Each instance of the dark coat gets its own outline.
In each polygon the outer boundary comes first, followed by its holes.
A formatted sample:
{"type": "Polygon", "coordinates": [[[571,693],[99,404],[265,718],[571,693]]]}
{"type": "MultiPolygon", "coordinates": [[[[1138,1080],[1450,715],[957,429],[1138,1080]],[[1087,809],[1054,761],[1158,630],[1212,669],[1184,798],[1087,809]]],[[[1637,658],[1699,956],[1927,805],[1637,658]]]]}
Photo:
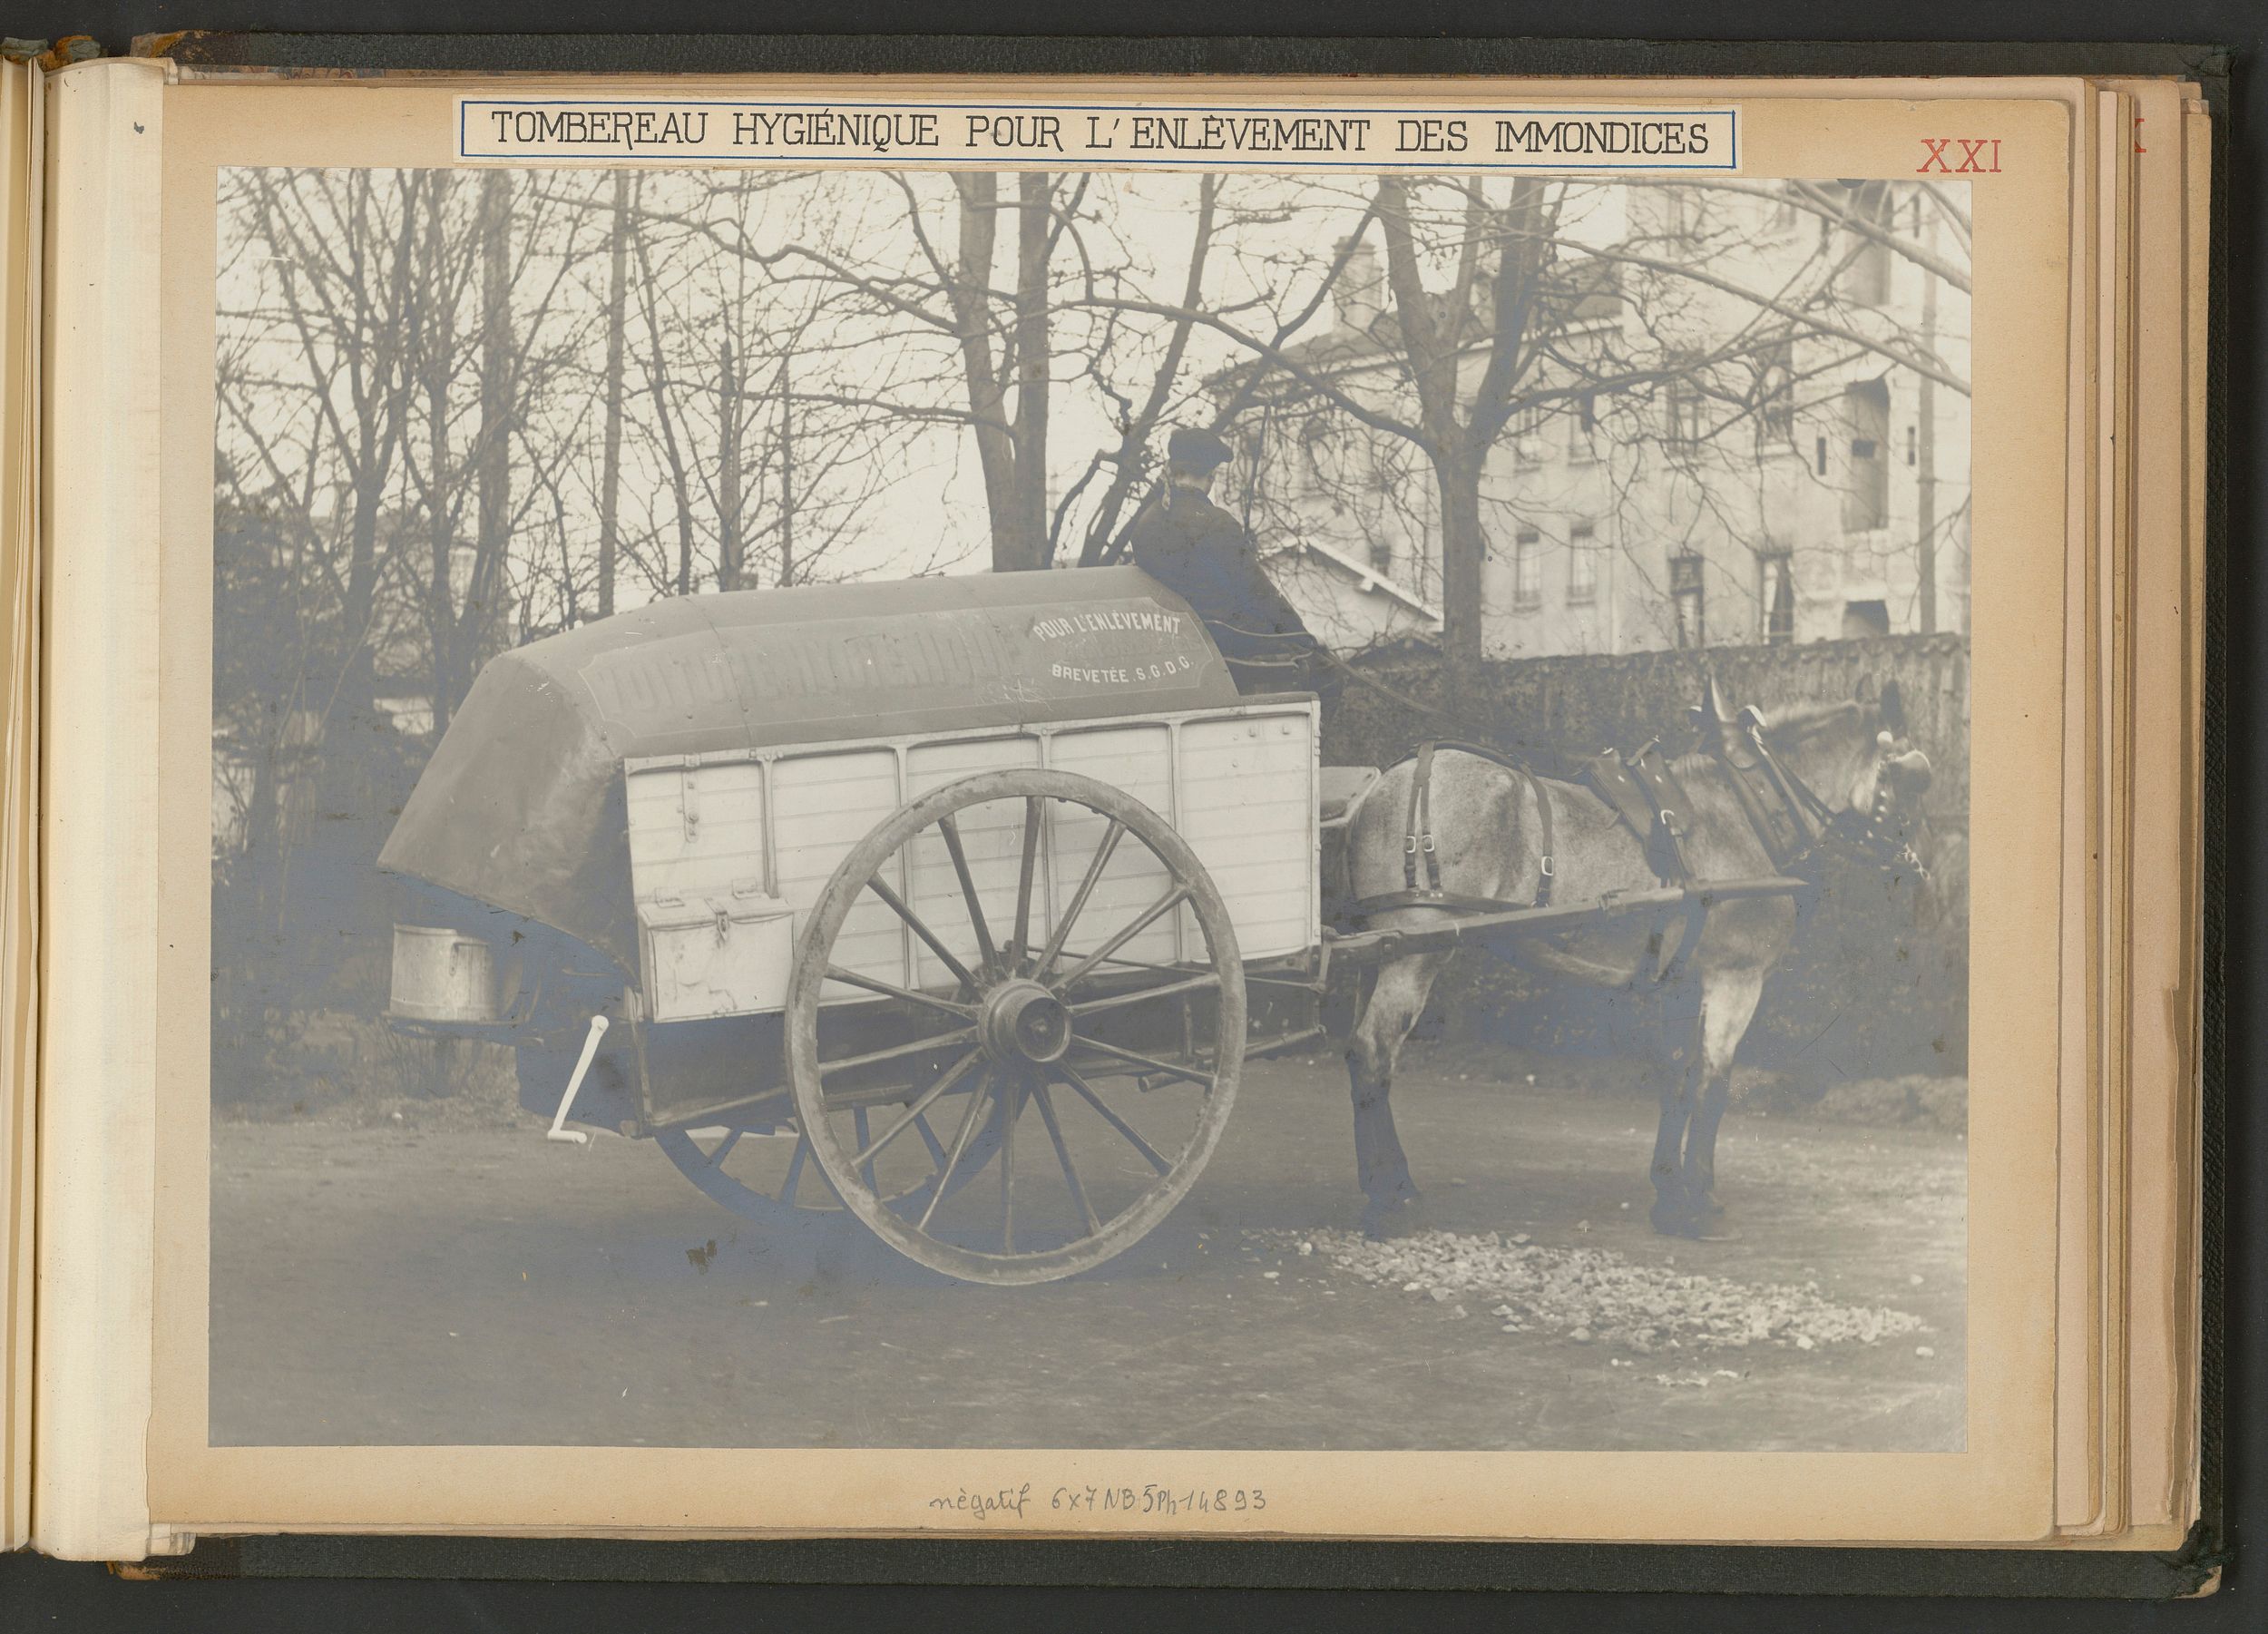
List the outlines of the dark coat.
{"type": "Polygon", "coordinates": [[[1261,567],[1254,543],[1234,517],[1198,492],[1168,487],[1140,514],[1129,534],[1129,550],[1134,563],[1186,599],[1203,622],[1245,691],[1305,690],[1325,692],[1326,706],[1335,700],[1337,675],[1299,615],[1261,567]]]}

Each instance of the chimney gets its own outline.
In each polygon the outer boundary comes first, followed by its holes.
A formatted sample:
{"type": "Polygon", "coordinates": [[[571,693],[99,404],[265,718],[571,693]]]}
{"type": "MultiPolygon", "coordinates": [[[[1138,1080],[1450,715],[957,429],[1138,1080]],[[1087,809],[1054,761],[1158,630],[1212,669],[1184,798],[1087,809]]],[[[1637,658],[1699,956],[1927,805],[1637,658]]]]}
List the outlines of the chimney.
{"type": "MultiPolygon", "coordinates": [[[[1368,334],[1386,310],[1389,297],[1385,281],[1374,248],[1366,237],[1354,245],[1337,278],[1334,294],[1336,320],[1342,328],[1368,334]]],[[[1338,251],[1346,251],[1347,240],[1339,240],[1338,251]]]]}

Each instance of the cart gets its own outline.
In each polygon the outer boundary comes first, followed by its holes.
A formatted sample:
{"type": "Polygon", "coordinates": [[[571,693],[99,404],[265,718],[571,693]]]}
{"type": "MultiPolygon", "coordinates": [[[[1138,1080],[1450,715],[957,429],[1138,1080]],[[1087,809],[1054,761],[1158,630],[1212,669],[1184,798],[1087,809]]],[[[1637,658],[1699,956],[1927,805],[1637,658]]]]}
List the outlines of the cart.
{"type": "Polygon", "coordinates": [[[1188,605],[1131,567],[725,593],[660,602],[508,651],[486,665],[437,747],[378,860],[403,883],[388,1017],[400,1029],[512,1045],[523,1101],[566,1140],[597,1130],[650,1140],[709,1197],[758,1222],[841,1208],[923,1265],[979,1282],[1034,1283],[1092,1267],[1136,1242],[1186,1195],[1220,1138],[1246,1055],[1315,1038],[1320,949],[1315,703],[1305,695],[1245,699],[1188,605]]]}
{"type": "Polygon", "coordinates": [[[1332,971],[1461,942],[1528,934],[1578,916],[1684,905],[1695,894],[1672,888],[1598,904],[1506,907],[1339,934],[1324,925],[1322,838],[1374,773],[1321,768],[1311,695],[1243,696],[1189,607],[1135,568],[1117,567],[724,593],[659,602],[511,651],[489,661],[448,727],[378,859],[402,884],[387,1016],[400,1029],[511,1045],[523,1101],[564,1141],[599,1130],[652,1140],[704,1194],[760,1224],[842,1208],[921,1265],[970,1281],[1025,1285],[1091,1269],[1139,1241],[1186,1196],[1219,1141],[1246,1057],[1314,1042],[1332,971]]]}

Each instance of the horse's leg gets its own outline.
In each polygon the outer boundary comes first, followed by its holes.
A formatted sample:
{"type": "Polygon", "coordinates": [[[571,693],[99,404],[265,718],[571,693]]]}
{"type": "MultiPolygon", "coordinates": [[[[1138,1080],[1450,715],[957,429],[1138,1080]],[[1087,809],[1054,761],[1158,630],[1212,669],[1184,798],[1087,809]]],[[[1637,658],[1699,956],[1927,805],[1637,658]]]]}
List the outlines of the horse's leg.
{"type": "Polygon", "coordinates": [[[1385,1216],[1418,1198],[1394,1126],[1390,1100],[1393,1076],[1402,1045],[1419,1016],[1445,954],[1412,955],[1391,963],[1379,970],[1346,1050],[1354,1117],[1358,1179],[1365,1195],[1364,1230],[1377,1232],[1385,1216]]]}
{"type": "Polygon", "coordinates": [[[1665,1235],[1694,1235],[1695,1210],[1682,1167],[1687,1132],[1695,1116],[1703,1055],[1704,987],[1698,974],[1688,970],[1663,992],[1658,1054],[1655,1063],[1661,1108],[1650,1177],[1657,1195],[1649,1215],[1655,1230],[1665,1235]]]}
{"type": "Polygon", "coordinates": [[[1703,980],[1702,1031],[1700,1071],[1704,1087],[1686,1139],[1683,1172],[1686,1196],[1698,1221],[1723,1211],[1713,1199],[1715,1147],[1719,1123],[1730,1095],[1730,1072],[1735,1052],[1752,1022],[1761,993],[1765,975],[1759,970],[1711,971],[1703,980]]]}

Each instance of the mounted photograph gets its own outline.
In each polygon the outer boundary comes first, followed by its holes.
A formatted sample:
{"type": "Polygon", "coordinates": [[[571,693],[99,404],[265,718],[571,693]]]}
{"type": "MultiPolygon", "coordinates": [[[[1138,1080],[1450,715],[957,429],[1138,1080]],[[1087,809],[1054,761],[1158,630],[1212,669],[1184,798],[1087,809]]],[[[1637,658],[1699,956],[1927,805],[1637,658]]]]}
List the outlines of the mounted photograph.
{"type": "MultiPolygon", "coordinates": [[[[1965,180],[1454,171],[597,168],[220,167],[213,227],[209,1431],[210,1446],[1960,1453],[1970,1448],[1970,186],[1965,180]]],[[[1258,1479],[1220,1502],[1264,1520],[1258,1479]]]]}

